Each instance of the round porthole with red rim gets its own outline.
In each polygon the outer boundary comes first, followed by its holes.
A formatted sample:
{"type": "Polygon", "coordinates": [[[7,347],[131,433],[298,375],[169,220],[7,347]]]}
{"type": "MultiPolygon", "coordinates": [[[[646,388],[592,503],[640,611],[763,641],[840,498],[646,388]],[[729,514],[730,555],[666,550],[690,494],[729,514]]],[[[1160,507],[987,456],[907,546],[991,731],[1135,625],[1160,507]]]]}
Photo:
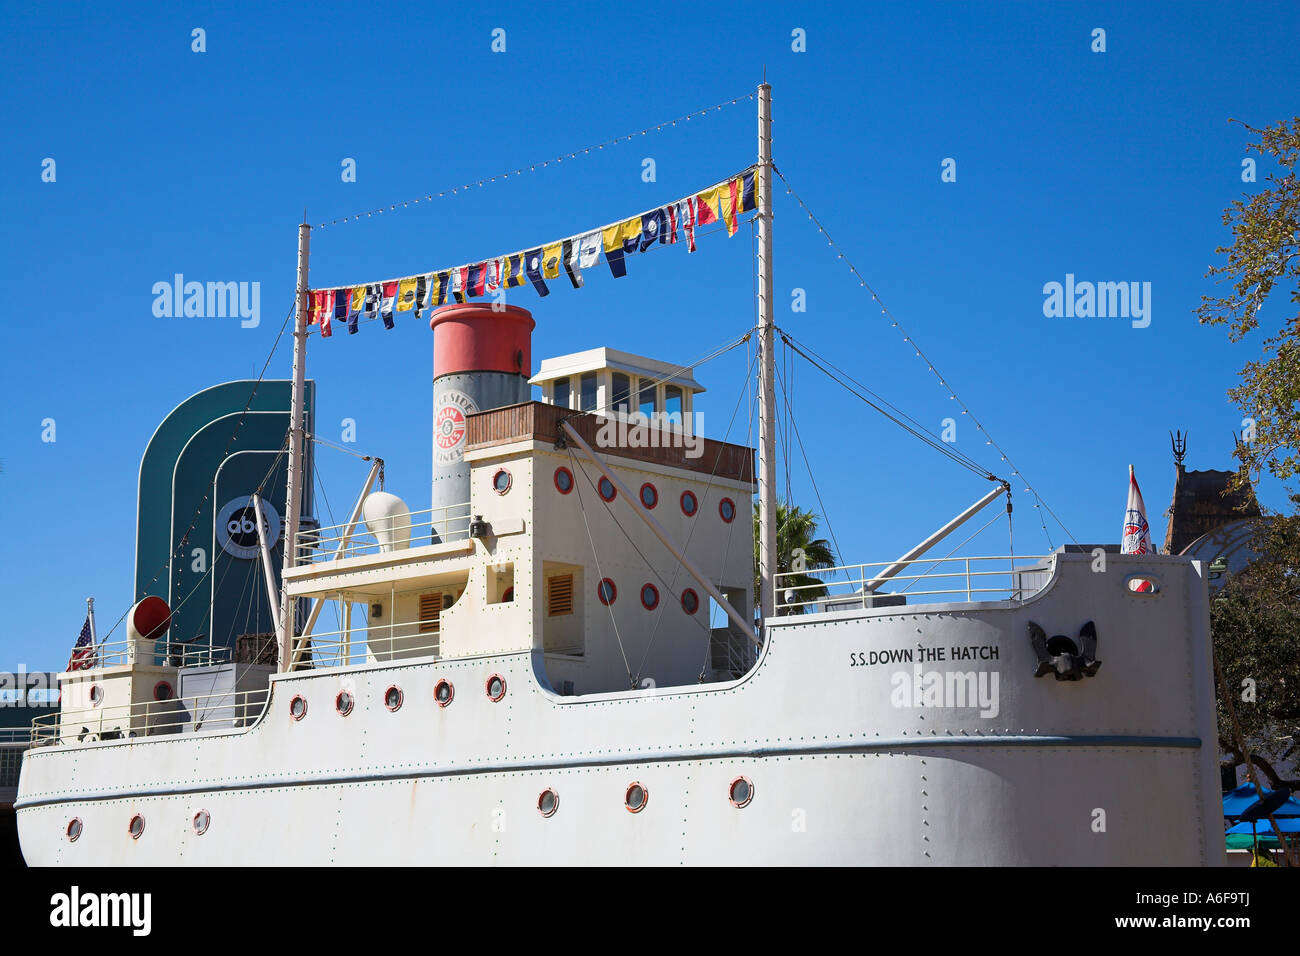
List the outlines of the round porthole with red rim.
{"type": "Polygon", "coordinates": [[[719,503],[719,513],[722,519],[726,523],[731,523],[736,518],[736,506],[734,501],[730,498],[724,497],[719,503]]]}
{"type": "Polygon", "coordinates": [[[729,788],[729,799],[732,805],[737,808],[744,808],[753,800],[754,788],[751,780],[744,776],[739,776],[732,781],[729,788]]]}
{"type": "Polygon", "coordinates": [[[89,698],[93,706],[97,706],[101,704],[104,698],[104,689],[99,685],[96,684],[91,686],[89,693],[89,698]]]}
{"type": "Polygon", "coordinates": [[[341,716],[348,716],[354,708],[355,700],[351,692],[344,690],[339,693],[336,697],[336,712],[341,716]]]}
{"type": "Polygon", "coordinates": [[[512,483],[512,477],[510,473],[507,469],[502,468],[497,470],[493,476],[492,483],[493,489],[497,494],[502,495],[506,494],[510,490],[512,483]]]}
{"type": "Polygon", "coordinates": [[[506,693],[506,680],[499,674],[493,674],[485,681],[485,692],[491,701],[498,702],[503,699],[506,693]]]}
{"type": "Polygon", "coordinates": [[[559,799],[558,794],[554,789],[548,788],[540,793],[537,803],[537,807],[538,811],[544,818],[548,818],[554,815],[558,809],[559,799]]]}
{"type": "Polygon", "coordinates": [[[435,700],[440,707],[446,707],[451,703],[454,697],[454,687],[452,683],[444,679],[440,679],[436,684],[434,690],[434,694],[435,700]]]}
{"type": "Polygon", "coordinates": [[[614,582],[609,578],[604,578],[598,583],[597,590],[598,597],[601,603],[608,606],[615,602],[617,595],[617,588],[614,582]]]}
{"type": "Polygon", "coordinates": [[[210,825],[211,817],[210,813],[205,809],[201,809],[194,814],[192,821],[192,826],[196,835],[202,835],[206,833],[210,825]]]}
{"type": "Polygon", "coordinates": [[[561,494],[566,495],[573,491],[574,481],[572,473],[565,467],[560,467],[555,470],[554,477],[554,484],[556,488],[561,494]]]}
{"type": "Polygon", "coordinates": [[[638,813],[644,809],[648,802],[648,790],[638,782],[634,782],[628,786],[625,795],[625,805],[629,812],[638,813]]]}
{"type": "Polygon", "coordinates": [[[603,500],[607,502],[612,502],[616,496],[616,489],[610,480],[603,475],[599,480],[597,486],[598,492],[603,500]]]}
{"type": "Polygon", "coordinates": [[[135,814],[131,818],[128,825],[128,831],[132,839],[139,839],[142,835],[145,829],[145,820],[143,816],[139,814],[135,814]]]}
{"type": "Polygon", "coordinates": [[[404,698],[403,692],[399,686],[395,685],[390,685],[386,690],[384,694],[384,706],[391,712],[395,712],[401,708],[404,698]]]}
{"type": "Polygon", "coordinates": [[[169,682],[165,681],[158,681],[153,688],[153,694],[154,700],[160,702],[172,699],[173,695],[173,689],[169,682]]]}
{"type": "Polygon", "coordinates": [[[698,500],[692,491],[684,491],[680,498],[680,504],[683,514],[689,517],[694,516],[698,508],[698,500]]]}
{"type": "Polygon", "coordinates": [[[298,721],[304,718],[307,712],[307,699],[301,695],[295,695],[291,700],[289,707],[289,712],[292,719],[298,721]]]}
{"type": "Polygon", "coordinates": [[[82,833],[83,829],[83,821],[78,817],[74,817],[68,823],[65,831],[66,837],[69,842],[76,842],[82,833]]]}
{"type": "Polygon", "coordinates": [[[694,590],[688,588],[683,591],[681,597],[681,605],[683,610],[689,615],[693,615],[699,610],[699,600],[698,596],[694,590]]]}
{"type": "Polygon", "coordinates": [[[646,509],[653,509],[657,506],[658,500],[658,492],[654,485],[649,482],[645,482],[641,487],[639,493],[641,502],[646,509]]]}
{"type": "Polygon", "coordinates": [[[646,610],[654,610],[657,606],[659,602],[659,594],[657,589],[652,583],[647,583],[643,585],[640,594],[641,603],[646,610]]]}

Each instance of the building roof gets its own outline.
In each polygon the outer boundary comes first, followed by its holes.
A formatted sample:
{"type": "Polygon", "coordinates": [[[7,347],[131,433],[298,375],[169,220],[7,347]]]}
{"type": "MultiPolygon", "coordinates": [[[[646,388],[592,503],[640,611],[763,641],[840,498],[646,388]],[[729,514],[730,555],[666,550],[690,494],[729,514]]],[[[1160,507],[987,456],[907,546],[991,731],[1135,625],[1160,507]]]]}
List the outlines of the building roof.
{"type": "Polygon", "coordinates": [[[1235,472],[1214,470],[1190,471],[1178,464],[1174,491],[1168,514],[1169,520],[1164,549],[1166,554],[1181,554],[1186,548],[1203,535],[1223,525],[1243,518],[1259,516],[1260,511],[1251,486],[1225,493],[1235,472]]]}
{"type": "Polygon", "coordinates": [[[670,383],[695,392],[706,390],[693,376],[691,368],[673,364],[608,348],[602,347],[585,351],[546,359],[540,364],[538,372],[529,380],[530,384],[537,385],[580,373],[610,369],[670,383]]]}

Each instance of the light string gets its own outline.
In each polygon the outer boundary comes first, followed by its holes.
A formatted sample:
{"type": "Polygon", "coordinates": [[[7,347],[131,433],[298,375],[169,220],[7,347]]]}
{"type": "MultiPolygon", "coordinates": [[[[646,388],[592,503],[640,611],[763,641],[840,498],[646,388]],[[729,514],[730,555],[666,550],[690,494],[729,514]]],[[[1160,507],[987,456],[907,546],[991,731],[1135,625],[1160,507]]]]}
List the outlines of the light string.
{"type": "Polygon", "coordinates": [[[532,163],[500,174],[433,193],[348,216],[341,217],[316,225],[317,230],[335,225],[393,211],[400,207],[405,208],[424,200],[428,202],[494,183],[512,176],[522,176],[525,171],[531,172],[548,166],[552,163],[561,163],[566,159],[574,159],[632,139],[638,135],[644,136],[676,125],[741,102],[754,99],[756,93],[749,93],[650,127],[566,153],[561,154],[555,158],[532,163]]]}

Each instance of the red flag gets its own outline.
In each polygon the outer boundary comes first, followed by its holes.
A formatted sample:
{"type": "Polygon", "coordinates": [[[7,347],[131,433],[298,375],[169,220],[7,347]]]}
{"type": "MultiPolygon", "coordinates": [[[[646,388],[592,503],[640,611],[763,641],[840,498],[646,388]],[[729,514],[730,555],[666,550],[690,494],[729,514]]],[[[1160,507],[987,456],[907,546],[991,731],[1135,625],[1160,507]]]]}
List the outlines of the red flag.
{"type": "Polygon", "coordinates": [[[318,320],[320,325],[320,333],[322,337],[330,337],[332,333],[332,320],[336,305],[337,290],[330,289],[321,293],[321,306],[318,320]]]}

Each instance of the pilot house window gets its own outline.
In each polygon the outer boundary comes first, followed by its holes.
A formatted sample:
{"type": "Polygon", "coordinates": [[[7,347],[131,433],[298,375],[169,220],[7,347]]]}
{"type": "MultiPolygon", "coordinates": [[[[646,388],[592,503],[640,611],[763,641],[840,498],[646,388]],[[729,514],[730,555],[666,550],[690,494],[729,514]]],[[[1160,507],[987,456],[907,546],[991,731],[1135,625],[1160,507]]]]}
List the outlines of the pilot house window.
{"type": "Polygon", "coordinates": [[[443,603],[442,593],[422,594],[419,600],[419,633],[431,633],[439,631],[440,622],[439,621],[443,603]]]}

